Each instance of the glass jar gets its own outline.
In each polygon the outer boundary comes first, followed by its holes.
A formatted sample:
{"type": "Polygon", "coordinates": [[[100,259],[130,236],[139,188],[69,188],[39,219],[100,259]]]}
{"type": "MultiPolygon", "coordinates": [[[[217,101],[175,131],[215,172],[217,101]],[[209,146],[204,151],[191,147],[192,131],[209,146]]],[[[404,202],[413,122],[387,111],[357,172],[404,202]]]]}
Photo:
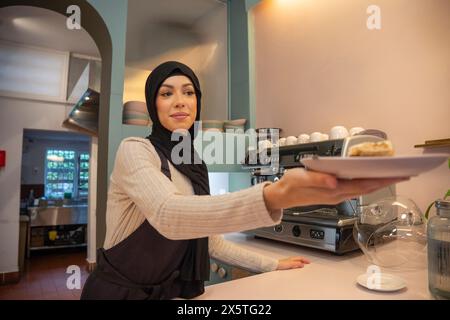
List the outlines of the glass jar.
{"type": "Polygon", "coordinates": [[[437,215],[429,219],[427,232],[428,242],[428,269],[429,289],[432,294],[438,298],[443,298],[450,299],[450,200],[444,200],[440,199],[435,201],[435,206],[437,210],[437,215]]]}

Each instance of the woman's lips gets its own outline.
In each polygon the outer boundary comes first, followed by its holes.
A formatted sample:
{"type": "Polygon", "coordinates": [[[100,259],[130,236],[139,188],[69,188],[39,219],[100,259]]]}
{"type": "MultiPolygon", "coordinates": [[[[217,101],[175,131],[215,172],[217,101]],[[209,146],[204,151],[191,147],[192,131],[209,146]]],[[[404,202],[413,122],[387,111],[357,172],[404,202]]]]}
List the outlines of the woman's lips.
{"type": "Polygon", "coordinates": [[[171,117],[177,120],[182,120],[186,119],[189,115],[185,113],[174,113],[176,114],[172,114],[171,117]]]}

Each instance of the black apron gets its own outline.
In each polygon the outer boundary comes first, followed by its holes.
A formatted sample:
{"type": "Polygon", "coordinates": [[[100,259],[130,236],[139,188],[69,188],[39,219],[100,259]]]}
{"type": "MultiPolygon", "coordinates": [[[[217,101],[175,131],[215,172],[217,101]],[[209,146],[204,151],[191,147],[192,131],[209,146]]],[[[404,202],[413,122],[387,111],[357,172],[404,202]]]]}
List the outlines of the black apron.
{"type": "MultiPolygon", "coordinates": [[[[97,267],[89,276],[83,288],[81,299],[86,300],[103,299],[114,300],[125,299],[142,300],[149,299],[153,300],[170,299],[178,297],[189,299],[201,295],[204,291],[204,280],[182,280],[180,274],[183,261],[191,248],[195,248],[195,242],[200,239],[182,240],[171,240],[164,237],[146,220],[130,236],[115,246],[107,250],[100,248],[97,252],[97,267]]],[[[159,150],[155,148],[161,160],[161,172],[171,179],[168,161],[159,150]]]]}

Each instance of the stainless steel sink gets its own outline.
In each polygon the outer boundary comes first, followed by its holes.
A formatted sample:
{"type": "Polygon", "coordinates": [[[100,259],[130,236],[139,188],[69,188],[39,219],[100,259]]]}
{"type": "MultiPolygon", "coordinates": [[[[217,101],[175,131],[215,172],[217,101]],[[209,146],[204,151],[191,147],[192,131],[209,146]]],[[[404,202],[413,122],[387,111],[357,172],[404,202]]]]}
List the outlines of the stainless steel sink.
{"type": "Polygon", "coordinates": [[[87,213],[88,205],[74,205],[72,206],[63,206],[35,207],[29,208],[30,222],[30,227],[43,226],[67,225],[82,224],[87,224],[87,213]]]}

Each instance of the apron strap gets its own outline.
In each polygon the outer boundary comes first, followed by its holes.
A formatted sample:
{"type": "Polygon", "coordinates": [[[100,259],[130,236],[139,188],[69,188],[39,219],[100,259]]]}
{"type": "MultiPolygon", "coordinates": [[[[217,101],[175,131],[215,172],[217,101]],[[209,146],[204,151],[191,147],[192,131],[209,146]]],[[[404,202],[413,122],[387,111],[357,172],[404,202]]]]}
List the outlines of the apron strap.
{"type": "Polygon", "coordinates": [[[161,163],[161,172],[167,177],[171,180],[171,172],[170,172],[168,160],[160,149],[156,147],[154,147],[160,159],[161,163]]]}

